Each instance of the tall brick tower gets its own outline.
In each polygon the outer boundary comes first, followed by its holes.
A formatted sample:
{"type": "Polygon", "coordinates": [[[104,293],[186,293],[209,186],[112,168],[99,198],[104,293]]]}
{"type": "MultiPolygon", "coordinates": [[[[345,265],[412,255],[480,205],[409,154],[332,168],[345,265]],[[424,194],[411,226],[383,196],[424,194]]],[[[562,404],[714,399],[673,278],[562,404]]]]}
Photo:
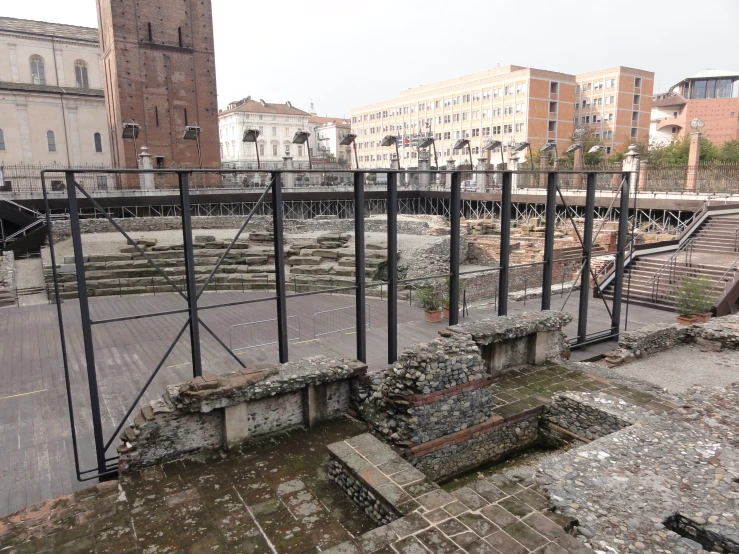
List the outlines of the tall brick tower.
{"type": "Polygon", "coordinates": [[[154,167],[197,167],[199,163],[197,141],[183,139],[184,127],[196,125],[201,128],[200,141],[203,167],[220,167],[220,156],[211,0],[97,0],[100,39],[108,118],[110,128],[112,160],[116,167],[136,168],[136,158],[133,140],[122,139],[122,124],[132,121],[140,126],[136,147],[147,146],[154,167]]]}

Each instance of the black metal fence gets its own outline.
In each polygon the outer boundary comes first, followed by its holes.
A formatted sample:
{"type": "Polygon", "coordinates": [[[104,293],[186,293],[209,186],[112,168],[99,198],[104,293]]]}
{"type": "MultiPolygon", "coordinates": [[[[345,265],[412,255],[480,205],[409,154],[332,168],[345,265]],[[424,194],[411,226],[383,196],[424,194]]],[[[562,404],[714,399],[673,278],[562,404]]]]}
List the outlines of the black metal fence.
{"type": "MultiPolygon", "coordinates": [[[[274,303],[279,359],[280,363],[288,362],[290,333],[285,304],[288,298],[335,292],[353,293],[356,336],[356,359],[367,360],[367,313],[365,300],[368,287],[382,287],[387,296],[387,362],[394,363],[398,355],[398,287],[412,282],[449,278],[449,306],[460,306],[460,276],[490,272],[490,268],[460,272],[460,233],[462,172],[430,172],[434,180],[443,176],[449,184],[450,263],[448,272],[411,279],[398,279],[398,182],[405,177],[403,171],[387,171],[386,197],[387,207],[387,280],[369,283],[365,282],[365,248],[364,209],[354,209],[355,282],[351,285],[326,290],[289,293],[285,277],[283,226],[285,207],[282,196],[284,180],[290,175],[283,171],[273,171],[265,189],[203,283],[198,283],[195,272],[190,197],[192,180],[240,174],[243,170],[201,170],[177,169],[142,172],[138,170],[105,170],[82,168],[65,170],[63,183],[69,209],[86,372],[97,464],[93,469],[81,469],[79,460],[72,402],[69,364],[61,305],[57,300],[57,307],[77,476],[79,480],[112,478],[116,472],[114,463],[118,456],[108,456],[109,450],[131,414],[185,332],[189,332],[192,370],[195,377],[202,375],[201,332],[209,334],[242,368],[245,364],[234,352],[199,316],[201,311],[265,302],[274,303]],[[101,319],[91,317],[78,201],[83,196],[128,242],[148,265],[154,268],[182,301],[182,308],[101,319]],[[183,313],[187,319],[131,404],[125,416],[110,437],[104,437],[92,330],[101,325],[166,316],[183,313]],[[176,282],[111,217],[84,185],[89,177],[102,173],[115,178],[137,178],[145,174],[177,181],[183,241],[185,282],[176,282]],[[232,301],[199,302],[222,264],[268,195],[271,196],[274,258],[274,283],[269,296],[232,301]]],[[[476,172],[477,177],[499,184],[501,195],[501,224],[499,266],[495,271],[498,316],[507,316],[511,272],[524,265],[541,267],[542,283],[541,310],[550,309],[552,304],[556,204],[558,200],[567,205],[560,183],[572,179],[572,172],[476,172]],[[542,261],[518,266],[511,264],[512,191],[516,179],[534,178],[546,188],[545,233],[542,261]]],[[[575,347],[619,336],[624,262],[629,221],[627,217],[619,218],[612,307],[603,299],[611,322],[607,328],[594,331],[588,327],[588,308],[591,292],[588,283],[592,277],[597,290],[598,282],[592,269],[593,245],[599,231],[594,233],[596,190],[601,182],[618,182],[610,209],[618,209],[621,214],[628,214],[630,189],[637,190],[637,173],[610,173],[590,171],[577,174],[586,192],[585,220],[577,223],[568,215],[580,243],[580,282],[577,333],[572,342],[575,347]]],[[[346,170],[345,175],[351,179],[354,206],[365,206],[366,172],[346,170]]],[[[58,172],[45,170],[39,174],[46,208],[47,224],[51,224],[49,205],[50,177],[58,172]]],[[[60,283],[53,240],[50,236],[50,252],[53,271],[55,298],[60,299],[60,283]]],[[[451,309],[448,324],[458,324],[459,310],[451,309]]]]}

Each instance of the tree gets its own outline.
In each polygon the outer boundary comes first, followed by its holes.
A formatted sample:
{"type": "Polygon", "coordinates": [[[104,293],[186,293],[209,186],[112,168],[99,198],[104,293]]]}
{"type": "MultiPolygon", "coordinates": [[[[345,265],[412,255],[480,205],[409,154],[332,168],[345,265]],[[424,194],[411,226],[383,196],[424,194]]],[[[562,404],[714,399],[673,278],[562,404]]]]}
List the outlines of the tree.
{"type": "Polygon", "coordinates": [[[739,163],[739,140],[732,140],[724,143],[721,147],[719,154],[719,159],[723,162],[732,162],[739,163]]]}
{"type": "MultiPolygon", "coordinates": [[[[601,139],[593,134],[592,130],[588,129],[582,140],[583,160],[584,166],[593,166],[601,164],[603,160],[603,152],[600,151],[589,153],[589,150],[595,146],[604,144],[601,139]]],[[[562,154],[561,159],[567,160],[570,164],[574,164],[574,152],[562,154]]],[[[570,140],[574,145],[575,141],[574,137],[570,140]]]]}

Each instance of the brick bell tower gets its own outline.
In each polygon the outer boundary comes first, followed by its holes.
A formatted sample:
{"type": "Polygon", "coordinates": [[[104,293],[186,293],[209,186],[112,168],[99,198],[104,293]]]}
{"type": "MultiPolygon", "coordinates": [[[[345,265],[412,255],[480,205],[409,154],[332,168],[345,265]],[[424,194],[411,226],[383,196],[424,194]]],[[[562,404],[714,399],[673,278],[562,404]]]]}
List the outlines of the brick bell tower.
{"type": "MultiPolygon", "coordinates": [[[[140,126],[135,148],[147,147],[154,167],[199,167],[198,141],[182,139],[186,126],[199,126],[202,163],[203,168],[220,168],[220,156],[211,0],[97,0],[100,39],[112,158],[115,168],[136,168],[137,158],[133,140],[122,138],[123,124],[133,122],[140,126]]],[[[137,178],[125,180],[129,186],[137,186],[137,178]]]]}

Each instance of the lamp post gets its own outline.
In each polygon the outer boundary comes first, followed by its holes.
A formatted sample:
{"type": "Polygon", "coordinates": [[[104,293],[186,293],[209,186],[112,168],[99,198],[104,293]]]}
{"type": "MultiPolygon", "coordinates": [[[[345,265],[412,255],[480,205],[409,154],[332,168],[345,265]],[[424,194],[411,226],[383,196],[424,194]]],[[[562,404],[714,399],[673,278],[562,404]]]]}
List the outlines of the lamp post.
{"type": "Polygon", "coordinates": [[[530,143],[524,141],[513,146],[512,151],[513,153],[517,153],[528,149],[529,153],[529,157],[531,165],[531,169],[534,170],[533,161],[533,157],[531,151],[530,143]]]}
{"type": "Polygon", "coordinates": [[[199,167],[202,168],[202,160],[200,143],[199,138],[201,132],[201,128],[196,125],[194,126],[186,126],[184,130],[183,137],[184,140],[195,140],[197,144],[198,155],[199,161],[199,167]]]}
{"type": "Polygon", "coordinates": [[[394,144],[396,152],[396,158],[398,162],[398,169],[400,169],[400,160],[397,141],[398,136],[390,135],[386,135],[381,142],[381,147],[386,147],[390,146],[394,144]]]}
{"type": "Polygon", "coordinates": [[[468,152],[469,156],[471,169],[475,169],[472,160],[471,153],[471,149],[469,139],[465,138],[457,140],[452,150],[460,150],[466,147],[468,148],[468,152]]]}
{"type": "Polygon", "coordinates": [[[435,146],[435,140],[433,136],[429,136],[420,143],[418,147],[420,149],[428,148],[428,146],[432,146],[433,150],[435,163],[437,171],[439,170],[437,152],[435,146]]]}
{"type": "Polygon", "coordinates": [[[346,146],[351,144],[353,147],[356,168],[359,169],[358,161],[357,150],[355,139],[356,139],[357,135],[353,133],[347,133],[342,136],[339,144],[346,146]]]}
{"type": "Polygon", "coordinates": [[[244,131],[242,142],[247,142],[254,143],[256,152],[258,168],[256,169],[261,170],[260,162],[259,153],[259,148],[257,142],[258,136],[260,135],[260,131],[255,128],[249,128],[244,131]]]}
{"type": "MultiPolygon", "coordinates": [[[[140,129],[140,125],[132,121],[127,123],[123,123],[122,128],[122,139],[132,139],[134,144],[134,151],[135,155],[136,165],[138,168],[138,154],[136,142],[140,129]]],[[[124,162],[125,165],[125,159],[124,162]]]]}
{"type": "Polygon", "coordinates": [[[310,147],[307,143],[310,133],[304,130],[300,130],[295,133],[292,142],[294,144],[306,144],[307,152],[308,156],[309,164],[309,169],[313,170],[312,169],[312,163],[311,158],[310,147]]]}
{"type": "Polygon", "coordinates": [[[601,159],[603,163],[606,152],[604,145],[600,144],[597,145],[595,145],[588,150],[589,155],[591,153],[602,152],[601,159]]]}
{"type": "Polygon", "coordinates": [[[498,140],[491,140],[483,147],[483,151],[490,152],[498,147],[500,150],[501,160],[501,164],[505,164],[503,155],[502,142],[498,140]]]}

